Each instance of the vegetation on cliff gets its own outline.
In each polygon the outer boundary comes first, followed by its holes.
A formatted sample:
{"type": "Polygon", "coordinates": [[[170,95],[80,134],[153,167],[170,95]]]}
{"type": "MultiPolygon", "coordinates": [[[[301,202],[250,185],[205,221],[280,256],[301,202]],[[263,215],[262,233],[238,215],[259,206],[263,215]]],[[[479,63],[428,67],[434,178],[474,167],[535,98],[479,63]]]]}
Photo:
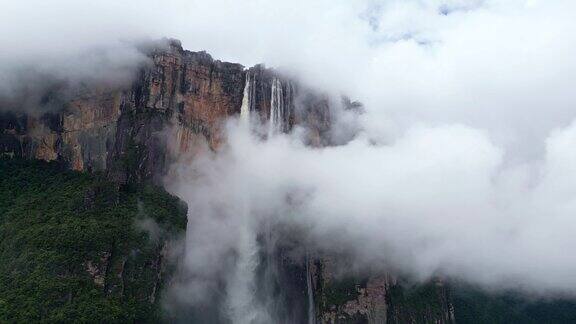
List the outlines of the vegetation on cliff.
{"type": "Polygon", "coordinates": [[[119,186],[106,181],[103,177],[70,171],[55,163],[0,159],[0,322],[149,322],[159,320],[159,302],[162,284],[166,282],[169,266],[166,255],[169,248],[168,240],[183,232],[186,225],[186,208],[182,202],[157,187],[145,185],[119,186]]]}
{"type": "Polygon", "coordinates": [[[526,324],[549,323],[576,323],[576,303],[574,300],[562,299],[541,299],[529,298],[521,294],[509,292],[507,293],[489,293],[475,287],[463,284],[458,284],[453,286],[453,301],[455,312],[456,322],[465,324],[471,323],[522,323],[526,324]]]}

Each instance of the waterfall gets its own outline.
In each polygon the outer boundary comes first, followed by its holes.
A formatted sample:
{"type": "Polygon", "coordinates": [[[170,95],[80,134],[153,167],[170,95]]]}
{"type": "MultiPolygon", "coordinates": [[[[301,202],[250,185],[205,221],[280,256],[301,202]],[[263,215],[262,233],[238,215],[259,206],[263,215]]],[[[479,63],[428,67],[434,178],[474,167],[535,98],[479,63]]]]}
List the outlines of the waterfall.
{"type": "Polygon", "coordinates": [[[231,275],[227,283],[227,310],[232,323],[239,324],[269,323],[270,318],[266,309],[258,301],[255,294],[257,285],[256,270],[259,262],[258,249],[258,244],[256,241],[256,234],[250,229],[248,225],[242,225],[239,229],[239,239],[237,243],[237,260],[231,275]]]}
{"type": "Polygon", "coordinates": [[[253,109],[253,104],[254,90],[255,92],[254,85],[254,76],[251,76],[249,69],[246,73],[246,78],[242,102],[240,115],[240,119],[243,124],[249,124],[250,116],[251,112],[253,109]]]}
{"type": "Polygon", "coordinates": [[[272,82],[271,97],[271,103],[269,125],[269,136],[284,131],[284,118],[285,114],[284,99],[282,84],[279,78],[275,77],[272,82]]]}
{"type": "Polygon", "coordinates": [[[311,324],[315,324],[316,322],[315,314],[314,293],[313,295],[312,275],[310,269],[310,259],[308,255],[307,254],[306,261],[307,290],[308,300],[308,323],[311,324]]]}
{"type": "Polygon", "coordinates": [[[235,254],[234,263],[228,265],[229,271],[226,280],[226,307],[227,315],[232,324],[253,324],[270,323],[270,317],[268,311],[265,307],[258,299],[256,294],[258,282],[257,269],[260,263],[259,249],[260,249],[257,237],[257,231],[251,221],[252,211],[249,197],[242,194],[238,197],[238,204],[235,217],[239,217],[239,221],[235,230],[229,233],[236,239],[233,248],[235,254]]]}

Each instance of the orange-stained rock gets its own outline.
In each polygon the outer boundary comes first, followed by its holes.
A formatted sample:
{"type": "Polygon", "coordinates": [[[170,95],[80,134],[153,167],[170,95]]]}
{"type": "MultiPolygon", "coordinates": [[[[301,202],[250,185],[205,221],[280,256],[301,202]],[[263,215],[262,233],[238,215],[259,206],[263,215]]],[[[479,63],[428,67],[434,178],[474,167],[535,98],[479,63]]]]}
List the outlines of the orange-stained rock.
{"type": "Polygon", "coordinates": [[[164,173],[170,161],[180,153],[192,153],[207,142],[209,149],[215,149],[224,141],[221,130],[226,119],[240,113],[247,73],[252,73],[254,85],[253,112],[265,124],[270,117],[272,82],[273,78],[280,78],[284,94],[281,101],[286,110],[285,131],[297,122],[310,128],[310,143],[318,146],[326,143],[326,135],[329,128],[328,99],[304,89],[299,89],[307,101],[297,102],[295,90],[298,86],[294,82],[281,77],[275,72],[260,65],[246,70],[242,65],[214,60],[205,52],[184,51],[178,41],[169,41],[166,47],[159,46],[146,50],[151,62],[142,67],[130,85],[124,87],[101,85],[74,85],[64,89],[65,95],[57,95],[59,108],[51,107],[48,112],[29,115],[16,111],[8,111],[0,105],[0,154],[48,160],[58,160],[68,164],[70,168],[77,170],[106,170],[113,180],[124,182],[153,178],[164,173]],[[175,128],[178,137],[169,136],[168,128],[175,128]],[[303,105],[305,109],[294,109],[297,104],[303,105]]]}

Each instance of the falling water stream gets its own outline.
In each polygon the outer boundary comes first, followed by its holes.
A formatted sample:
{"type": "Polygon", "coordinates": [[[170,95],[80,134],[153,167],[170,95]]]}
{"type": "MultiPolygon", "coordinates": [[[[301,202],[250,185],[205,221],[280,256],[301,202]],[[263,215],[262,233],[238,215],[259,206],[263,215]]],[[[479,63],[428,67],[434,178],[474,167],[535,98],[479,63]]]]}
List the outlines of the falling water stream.
{"type": "Polygon", "coordinates": [[[240,116],[242,123],[248,124],[250,119],[250,115],[253,108],[254,86],[254,76],[252,76],[249,70],[246,73],[246,80],[244,89],[242,102],[240,116]]]}
{"type": "MultiPolygon", "coordinates": [[[[267,323],[271,321],[278,306],[272,300],[259,300],[258,295],[259,285],[267,298],[277,298],[278,282],[281,271],[278,267],[276,239],[272,222],[267,222],[261,229],[260,233],[254,230],[253,224],[243,224],[239,229],[239,240],[237,246],[237,258],[227,288],[227,312],[233,323],[242,324],[254,324],[267,323]],[[261,273],[256,270],[263,269],[261,273]],[[260,234],[262,239],[257,239],[260,234]],[[263,252],[260,256],[258,251],[263,252]]],[[[289,82],[285,84],[278,78],[274,77],[271,84],[270,113],[268,124],[268,138],[278,135],[286,131],[292,102],[292,84],[289,82]]],[[[248,70],[246,74],[246,79],[240,112],[240,122],[247,127],[251,124],[251,115],[256,109],[255,104],[256,76],[248,70]]],[[[306,269],[307,301],[303,304],[308,306],[307,313],[308,323],[315,324],[315,314],[312,281],[312,276],[309,266],[309,259],[307,255],[306,260],[306,269]]],[[[248,214],[252,212],[247,202],[244,213],[248,214]]],[[[284,318],[282,319],[291,323],[294,319],[284,318]]]]}
{"type": "Polygon", "coordinates": [[[308,323],[311,324],[316,324],[315,309],[312,280],[312,274],[310,270],[310,259],[309,255],[307,255],[306,260],[306,280],[307,286],[308,308],[308,323]]]}
{"type": "Polygon", "coordinates": [[[269,134],[270,136],[283,131],[285,111],[284,102],[282,83],[279,78],[275,77],[272,81],[271,90],[271,109],[270,107],[269,134]]]}

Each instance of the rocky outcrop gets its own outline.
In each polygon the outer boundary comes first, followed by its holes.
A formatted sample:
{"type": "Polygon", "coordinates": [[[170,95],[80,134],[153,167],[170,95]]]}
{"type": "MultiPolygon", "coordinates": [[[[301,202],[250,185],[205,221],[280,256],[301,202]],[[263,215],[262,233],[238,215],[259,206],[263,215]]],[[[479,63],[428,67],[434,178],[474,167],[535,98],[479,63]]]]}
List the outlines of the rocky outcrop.
{"type": "Polygon", "coordinates": [[[107,274],[108,270],[111,253],[109,252],[103,252],[98,260],[94,261],[92,260],[88,260],[82,264],[86,267],[86,272],[93,278],[94,284],[100,287],[104,287],[106,274],[107,274]]]}
{"type": "Polygon", "coordinates": [[[395,276],[389,273],[380,273],[370,275],[339,273],[337,263],[333,258],[324,256],[313,261],[310,265],[312,271],[316,311],[315,320],[320,323],[372,323],[376,324],[391,323],[455,323],[454,310],[448,290],[440,279],[421,285],[414,286],[400,280],[395,276]]]}
{"type": "Polygon", "coordinates": [[[310,144],[319,145],[326,141],[329,124],[329,102],[326,97],[301,87],[296,82],[283,77],[276,72],[261,65],[246,69],[241,65],[214,60],[208,53],[184,51],[178,41],[170,40],[163,46],[156,46],[145,50],[151,62],[140,69],[131,85],[124,87],[112,87],[105,85],[79,85],[67,88],[66,95],[59,95],[58,89],[49,88],[51,92],[34,96],[59,99],[50,101],[50,109],[47,113],[39,106],[36,114],[25,113],[16,108],[0,107],[0,154],[20,157],[62,161],[75,170],[106,170],[112,179],[122,182],[150,179],[163,174],[174,154],[192,150],[195,143],[207,141],[209,148],[215,149],[222,141],[220,129],[227,117],[240,114],[246,82],[252,82],[252,101],[250,109],[263,122],[269,121],[274,107],[281,105],[284,110],[282,131],[287,131],[296,123],[306,125],[310,131],[310,144]],[[166,139],[170,136],[175,136],[175,140],[171,139],[169,146],[166,139]]]}

